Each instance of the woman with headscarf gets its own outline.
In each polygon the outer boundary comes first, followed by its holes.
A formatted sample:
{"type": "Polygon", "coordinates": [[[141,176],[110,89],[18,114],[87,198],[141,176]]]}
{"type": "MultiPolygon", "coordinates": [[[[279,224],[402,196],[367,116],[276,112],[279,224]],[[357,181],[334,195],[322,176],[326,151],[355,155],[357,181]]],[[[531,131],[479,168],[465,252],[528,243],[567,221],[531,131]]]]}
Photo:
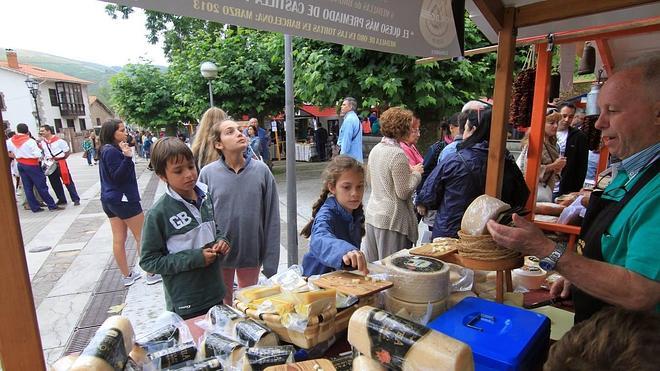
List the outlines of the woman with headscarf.
{"type": "MultiPolygon", "coordinates": [[[[491,119],[491,110],[469,110],[462,141],[457,147],[458,151],[450,155],[436,167],[424,184],[416,199],[417,209],[423,216],[427,209],[438,209],[432,234],[432,238],[441,237],[457,237],[463,215],[469,205],[475,198],[484,193],[487,168],[491,119]]],[[[501,200],[512,206],[525,206],[529,193],[523,177],[512,156],[507,152],[505,159],[504,177],[502,187],[501,200]]]]}

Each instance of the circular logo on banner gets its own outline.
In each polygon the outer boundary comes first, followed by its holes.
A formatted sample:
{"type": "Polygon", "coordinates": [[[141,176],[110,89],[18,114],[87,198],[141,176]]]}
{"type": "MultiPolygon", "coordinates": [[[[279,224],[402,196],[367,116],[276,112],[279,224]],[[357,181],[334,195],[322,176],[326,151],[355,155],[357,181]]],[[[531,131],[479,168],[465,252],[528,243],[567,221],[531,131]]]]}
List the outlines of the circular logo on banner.
{"type": "Polygon", "coordinates": [[[451,0],[424,0],[420,12],[420,30],[423,37],[431,46],[440,49],[445,48],[451,44],[456,37],[456,33],[455,29],[451,4],[451,0]]]}

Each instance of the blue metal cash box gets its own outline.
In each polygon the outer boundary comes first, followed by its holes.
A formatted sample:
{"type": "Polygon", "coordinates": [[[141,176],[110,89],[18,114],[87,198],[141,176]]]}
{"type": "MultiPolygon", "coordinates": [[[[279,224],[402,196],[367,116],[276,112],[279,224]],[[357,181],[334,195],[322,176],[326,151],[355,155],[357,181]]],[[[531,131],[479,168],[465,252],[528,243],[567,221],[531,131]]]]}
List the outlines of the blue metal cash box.
{"type": "Polygon", "coordinates": [[[542,362],[546,359],[550,336],[550,321],[546,316],[520,308],[505,305],[474,297],[468,297],[432,321],[428,326],[433,329],[466,343],[472,348],[476,371],[496,370],[534,370],[541,369],[542,362]]]}

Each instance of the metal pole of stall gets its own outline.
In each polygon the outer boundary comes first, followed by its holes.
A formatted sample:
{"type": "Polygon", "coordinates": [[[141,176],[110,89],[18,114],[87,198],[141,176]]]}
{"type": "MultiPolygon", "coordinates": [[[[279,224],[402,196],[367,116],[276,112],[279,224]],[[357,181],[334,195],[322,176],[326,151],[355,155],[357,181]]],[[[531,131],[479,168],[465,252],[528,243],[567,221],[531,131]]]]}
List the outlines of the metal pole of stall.
{"type": "Polygon", "coordinates": [[[294,107],[293,84],[293,68],[292,45],[292,36],[284,34],[284,41],[285,73],[285,104],[286,126],[286,171],[287,193],[287,262],[289,266],[298,263],[297,203],[296,184],[295,153],[295,126],[294,107]]]}
{"type": "Polygon", "coordinates": [[[214,107],[213,96],[212,85],[212,81],[210,78],[208,81],[209,91],[210,107],[214,107]]]}

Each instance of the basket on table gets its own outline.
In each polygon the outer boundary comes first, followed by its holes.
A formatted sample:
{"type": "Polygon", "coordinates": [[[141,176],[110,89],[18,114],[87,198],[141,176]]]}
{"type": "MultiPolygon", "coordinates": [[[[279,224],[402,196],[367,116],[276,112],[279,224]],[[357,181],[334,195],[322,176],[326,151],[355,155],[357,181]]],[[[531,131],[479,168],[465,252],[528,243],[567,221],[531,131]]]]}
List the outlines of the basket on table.
{"type": "Polygon", "coordinates": [[[511,259],[521,255],[517,252],[497,245],[490,234],[478,235],[471,235],[459,230],[458,233],[459,239],[458,248],[458,252],[461,257],[477,260],[491,261],[511,259]]]}
{"type": "Polygon", "coordinates": [[[249,307],[245,304],[237,300],[234,303],[234,307],[244,313],[249,317],[262,323],[279,336],[282,341],[293,344],[299,347],[307,349],[331,338],[335,333],[335,319],[338,311],[334,308],[329,309],[316,316],[310,318],[306,328],[303,332],[292,330],[283,326],[281,322],[282,317],[278,314],[263,313],[259,314],[256,310],[248,308],[249,307]]]}

